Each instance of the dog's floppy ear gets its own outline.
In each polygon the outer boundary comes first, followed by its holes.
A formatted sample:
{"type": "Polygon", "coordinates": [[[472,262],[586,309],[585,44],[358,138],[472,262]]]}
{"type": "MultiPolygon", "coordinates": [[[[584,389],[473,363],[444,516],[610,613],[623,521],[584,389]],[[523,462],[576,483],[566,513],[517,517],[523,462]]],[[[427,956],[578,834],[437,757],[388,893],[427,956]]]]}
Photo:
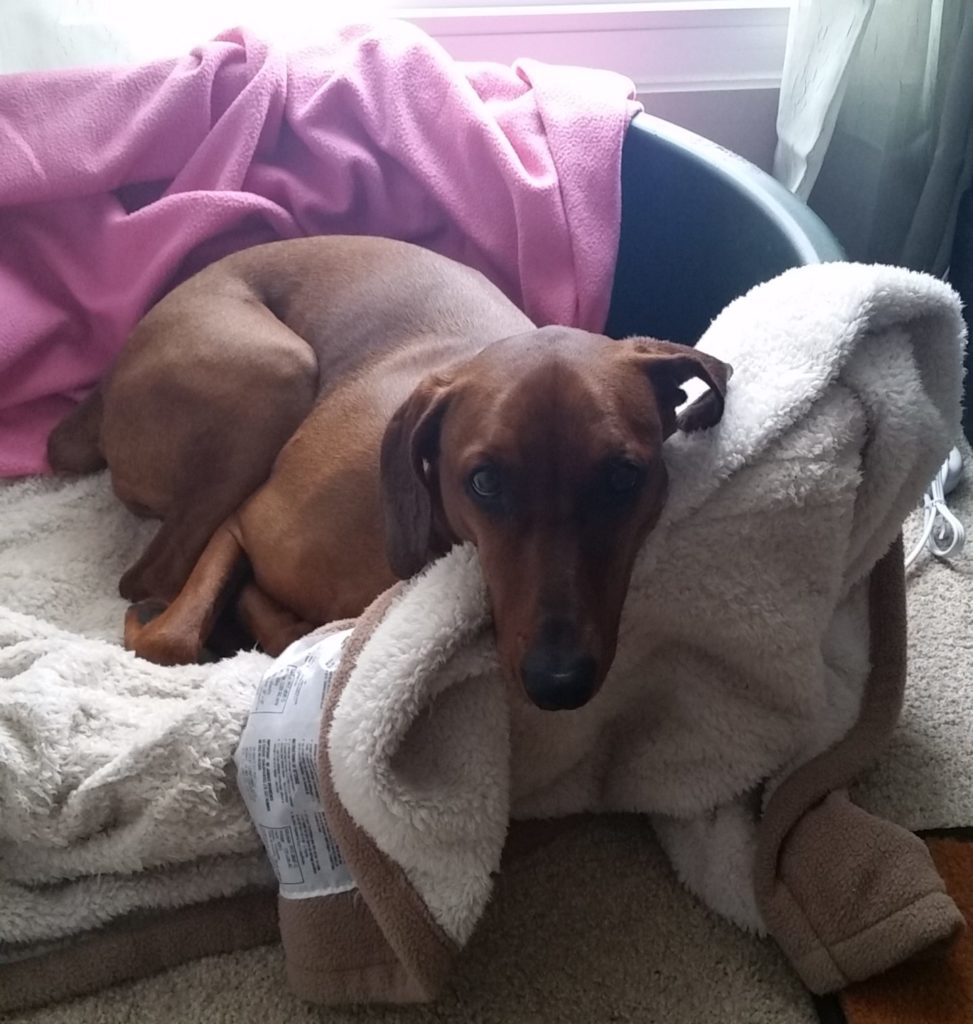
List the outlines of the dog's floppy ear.
{"type": "Polygon", "coordinates": [[[384,512],[386,555],[393,571],[401,580],[411,577],[425,566],[433,553],[433,500],[438,501],[438,482],[434,474],[441,423],[448,404],[449,384],[444,379],[434,376],[422,382],[392,416],[383,436],[380,459],[381,488],[384,512]]]}
{"type": "Polygon", "coordinates": [[[688,346],[647,338],[636,338],[632,342],[636,357],[655,390],[662,418],[664,436],[668,436],[678,429],[689,432],[707,429],[719,422],[723,414],[727,384],[733,373],[731,365],[688,346]],[[676,408],[687,399],[681,385],[695,376],[708,385],[709,390],[676,415],[676,408]]]}

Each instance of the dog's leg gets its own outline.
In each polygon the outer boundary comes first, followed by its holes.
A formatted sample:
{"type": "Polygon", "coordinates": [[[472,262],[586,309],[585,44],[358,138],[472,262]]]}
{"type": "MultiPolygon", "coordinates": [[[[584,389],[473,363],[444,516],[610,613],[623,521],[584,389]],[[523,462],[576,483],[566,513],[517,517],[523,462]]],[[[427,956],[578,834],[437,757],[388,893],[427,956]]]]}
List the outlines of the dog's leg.
{"type": "Polygon", "coordinates": [[[249,570],[245,552],[228,524],[224,524],[213,535],[175,600],[158,615],[151,617],[156,609],[153,602],[142,602],[131,607],[125,619],[125,646],[141,657],[161,665],[189,664],[198,661],[204,646],[222,607],[249,570]]]}
{"type": "Polygon", "coordinates": [[[291,643],[310,632],[314,627],[297,616],[269,596],[252,581],[244,586],[237,603],[237,612],[244,626],[265,652],[275,657],[282,653],[291,643]]]}
{"type": "Polygon", "coordinates": [[[312,409],[319,387],[317,358],[308,344],[261,305],[218,294],[202,296],[198,303],[152,314],[133,336],[134,354],[119,362],[107,394],[101,440],[118,497],[130,507],[141,507],[164,522],[142,557],[123,576],[118,590],[130,602],[150,598],[174,599],[211,536],[267,479],[278,454],[312,409]],[[183,355],[149,360],[138,346],[157,345],[160,354],[170,351],[155,335],[178,336],[183,355]]]}
{"type": "Polygon", "coordinates": [[[206,514],[189,515],[171,518],[163,523],[139,559],[122,576],[119,583],[119,595],[133,603],[142,603],[160,600],[167,602],[173,601],[185,583],[194,558],[198,560],[213,532],[233,509],[232,503],[228,502],[206,510],[206,514]]]}

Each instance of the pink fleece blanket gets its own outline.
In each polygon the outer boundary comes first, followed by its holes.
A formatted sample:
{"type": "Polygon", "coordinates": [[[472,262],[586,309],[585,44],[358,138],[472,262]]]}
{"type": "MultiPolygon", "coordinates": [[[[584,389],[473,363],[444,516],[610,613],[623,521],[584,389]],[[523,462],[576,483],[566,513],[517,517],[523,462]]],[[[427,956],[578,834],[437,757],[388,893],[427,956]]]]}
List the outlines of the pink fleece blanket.
{"type": "Polygon", "coordinates": [[[612,73],[521,61],[511,67],[455,63],[433,40],[405,22],[347,29],[325,46],[284,53],[241,31],[228,32],[185,57],[132,67],[0,76],[0,476],[45,472],[44,441],[54,423],[105,371],[139,317],[169,288],[210,261],[244,247],[275,239],[322,233],[368,233],[407,239],[471,264],[488,275],[538,323],[557,322],[599,329],[606,318],[620,221],[620,152],[625,129],[636,110],[631,82],[612,73]]]}

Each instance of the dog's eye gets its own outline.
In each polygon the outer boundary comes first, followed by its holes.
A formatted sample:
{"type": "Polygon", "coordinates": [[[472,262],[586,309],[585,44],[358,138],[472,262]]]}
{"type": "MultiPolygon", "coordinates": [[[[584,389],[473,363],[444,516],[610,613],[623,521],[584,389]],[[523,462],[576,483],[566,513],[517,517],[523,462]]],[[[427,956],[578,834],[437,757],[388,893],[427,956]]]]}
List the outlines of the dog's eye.
{"type": "Polygon", "coordinates": [[[484,499],[496,499],[501,493],[501,482],[498,470],[490,466],[485,466],[474,470],[469,479],[469,486],[475,495],[484,499]]]}
{"type": "Polygon", "coordinates": [[[643,478],[643,470],[638,466],[628,461],[619,461],[611,465],[608,475],[608,483],[610,490],[619,495],[631,494],[638,486],[643,478]]]}

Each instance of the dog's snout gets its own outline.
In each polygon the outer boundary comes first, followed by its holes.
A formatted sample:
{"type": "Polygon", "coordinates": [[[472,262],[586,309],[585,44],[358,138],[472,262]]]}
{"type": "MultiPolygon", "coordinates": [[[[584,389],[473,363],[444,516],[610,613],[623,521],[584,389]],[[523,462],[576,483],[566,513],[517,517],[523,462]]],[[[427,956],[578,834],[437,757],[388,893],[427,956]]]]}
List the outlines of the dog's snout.
{"type": "Polygon", "coordinates": [[[588,654],[551,645],[544,645],[531,649],[523,658],[520,668],[521,679],[527,695],[534,704],[544,710],[571,710],[581,707],[591,699],[597,687],[597,664],[595,658],[588,654]]]}

